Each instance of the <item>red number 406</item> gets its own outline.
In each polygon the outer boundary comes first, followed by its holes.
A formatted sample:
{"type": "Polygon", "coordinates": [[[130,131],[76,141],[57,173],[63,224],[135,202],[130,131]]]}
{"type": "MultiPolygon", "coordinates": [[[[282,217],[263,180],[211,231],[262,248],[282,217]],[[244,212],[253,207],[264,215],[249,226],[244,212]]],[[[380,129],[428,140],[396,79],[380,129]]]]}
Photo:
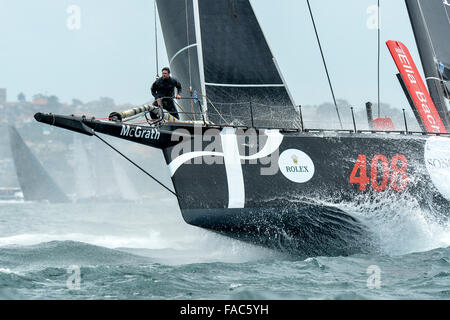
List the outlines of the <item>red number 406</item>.
{"type": "Polygon", "coordinates": [[[390,162],[385,155],[375,155],[372,159],[370,165],[370,179],[367,174],[367,155],[359,155],[352,172],[350,176],[350,183],[360,185],[359,190],[361,191],[365,191],[370,181],[372,188],[376,191],[384,191],[390,184],[390,188],[396,191],[402,191],[406,189],[408,181],[407,166],[407,158],[403,155],[395,155],[390,162]],[[382,166],[382,178],[380,184],[378,181],[378,170],[380,161],[382,166]],[[359,169],[359,177],[357,175],[359,169]]]}

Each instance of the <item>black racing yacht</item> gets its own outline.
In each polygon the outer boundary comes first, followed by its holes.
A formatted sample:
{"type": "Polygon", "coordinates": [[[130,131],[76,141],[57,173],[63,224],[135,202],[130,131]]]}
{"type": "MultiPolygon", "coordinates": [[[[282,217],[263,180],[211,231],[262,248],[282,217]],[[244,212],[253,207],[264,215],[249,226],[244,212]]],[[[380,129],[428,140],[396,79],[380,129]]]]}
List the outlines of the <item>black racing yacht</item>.
{"type": "Polygon", "coordinates": [[[450,139],[447,133],[450,129],[447,105],[449,100],[450,32],[450,7],[446,0],[406,0],[406,6],[411,20],[426,77],[427,89],[405,47],[400,41],[389,42],[388,46],[399,68],[399,80],[422,128],[422,132],[400,131],[380,126],[380,119],[370,120],[371,130],[317,130],[304,128],[301,109],[295,105],[251,6],[249,0],[157,0],[157,6],[172,72],[190,92],[190,98],[182,99],[178,106],[182,119],[178,120],[154,106],[146,105],[122,112],[112,112],[107,120],[69,115],[35,114],[37,121],[101,139],[99,133],[108,135],[162,150],[170,172],[174,188],[170,190],[177,198],[184,220],[189,224],[244,241],[301,255],[346,255],[374,250],[372,236],[366,225],[346,210],[344,204],[377,200],[383,206],[407,198],[414,199],[424,208],[442,216],[450,215],[450,139]],[[158,119],[153,121],[149,113],[156,115],[158,119]]]}

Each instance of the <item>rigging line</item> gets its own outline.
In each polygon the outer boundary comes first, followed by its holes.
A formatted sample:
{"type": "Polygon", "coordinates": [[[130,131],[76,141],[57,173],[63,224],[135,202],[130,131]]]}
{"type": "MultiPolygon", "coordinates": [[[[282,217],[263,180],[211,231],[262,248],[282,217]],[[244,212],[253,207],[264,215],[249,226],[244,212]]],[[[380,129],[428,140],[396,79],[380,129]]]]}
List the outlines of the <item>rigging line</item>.
{"type": "Polygon", "coordinates": [[[448,81],[440,79],[442,78],[434,77],[427,77],[424,79],[428,80],[432,80],[441,81],[448,82],[448,81]]]}
{"type": "Polygon", "coordinates": [[[185,8],[186,26],[186,34],[187,42],[188,60],[188,64],[189,82],[190,88],[192,91],[192,83],[191,68],[190,49],[189,51],[190,41],[189,25],[188,14],[188,0],[185,0],[185,8]]]}
{"type": "MultiPolygon", "coordinates": [[[[185,0],[185,5],[186,25],[186,29],[187,43],[188,63],[189,82],[189,86],[191,97],[192,95],[192,81],[191,66],[190,45],[190,40],[189,25],[188,6],[188,0],[185,0]]],[[[191,110],[193,114],[194,112],[194,110],[193,101],[191,101],[191,110]]]]}
{"type": "Polygon", "coordinates": [[[217,113],[222,120],[228,125],[230,125],[224,118],[210,99],[209,97],[200,93],[198,93],[198,95],[203,97],[207,100],[206,101],[210,103],[217,113]]]}
{"type": "Polygon", "coordinates": [[[310,4],[309,0],[307,0],[307,3],[314,28],[319,47],[324,65],[330,88],[335,106],[341,129],[343,129],[343,125],[342,122],[338,108],[333,88],[328,70],[326,62],[323,51],[318,33],[314,18],[310,4]]]}
{"type": "Polygon", "coordinates": [[[380,118],[381,109],[381,105],[380,90],[381,92],[380,85],[380,67],[381,47],[381,27],[380,23],[381,18],[380,9],[380,0],[378,0],[377,15],[378,22],[377,23],[377,30],[378,38],[377,42],[378,48],[378,53],[377,72],[377,76],[378,96],[378,118],[380,118]]]}
{"type": "MultiPolygon", "coordinates": [[[[175,104],[180,108],[183,114],[187,115],[190,119],[192,121],[196,121],[190,116],[192,115],[188,115],[190,114],[184,111],[184,110],[178,102],[174,100],[175,104]]],[[[191,113],[194,114],[194,113],[195,112],[191,113]]]]}
{"type": "Polygon", "coordinates": [[[283,84],[234,84],[216,83],[212,83],[206,82],[205,85],[207,86],[226,87],[240,87],[244,88],[249,87],[249,88],[256,87],[285,87],[285,85],[283,84]]]}
{"type": "Polygon", "coordinates": [[[155,26],[154,24],[155,38],[155,47],[156,65],[156,77],[159,78],[159,69],[158,50],[158,37],[157,32],[158,34],[157,23],[157,9],[156,0],[154,0],[154,18],[155,26]]]}
{"type": "Polygon", "coordinates": [[[82,123],[83,127],[85,127],[85,131],[86,130],[92,134],[104,143],[123,157],[128,161],[135,166],[144,173],[172,194],[177,197],[179,197],[178,195],[149,173],[144,169],[137,164],[113,146],[103,139],[98,135],[96,133],[94,130],[88,127],[84,124],[82,123]]]}

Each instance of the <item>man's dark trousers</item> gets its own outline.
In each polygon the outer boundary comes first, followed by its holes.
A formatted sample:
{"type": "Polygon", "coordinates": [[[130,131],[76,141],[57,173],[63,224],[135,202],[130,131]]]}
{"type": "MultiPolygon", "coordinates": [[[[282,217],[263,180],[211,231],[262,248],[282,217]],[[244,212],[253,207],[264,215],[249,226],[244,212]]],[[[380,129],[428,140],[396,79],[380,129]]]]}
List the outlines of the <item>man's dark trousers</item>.
{"type": "MultiPolygon", "coordinates": [[[[179,120],[179,115],[175,106],[173,99],[165,98],[163,98],[162,101],[162,107],[171,114],[171,115],[179,120]]],[[[153,104],[154,106],[158,106],[158,104],[156,100],[153,104]]]]}

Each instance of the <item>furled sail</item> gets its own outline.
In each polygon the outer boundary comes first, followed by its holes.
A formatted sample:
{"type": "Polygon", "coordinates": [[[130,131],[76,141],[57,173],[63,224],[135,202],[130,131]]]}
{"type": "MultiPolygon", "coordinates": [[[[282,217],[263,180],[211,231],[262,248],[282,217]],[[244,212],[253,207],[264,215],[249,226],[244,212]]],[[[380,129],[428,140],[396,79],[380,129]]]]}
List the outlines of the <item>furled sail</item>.
{"type": "Polygon", "coordinates": [[[293,102],[249,1],[245,0],[157,0],[158,9],[169,59],[173,72],[185,88],[192,83],[192,89],[197,91],[199,99],[206,108],[209,119],[217,123],[231,123],[249,125],[253,114],[256,125],[271,125],[276,118],[278,126],[291,127],[298,118],[293,102]]]}
{"type": "Polygon", "coordinates": [[[427,81],[430,93],[439,113],[445,124],[448,130],[450,130],[450,121],[446,104],[450,98],[450,0],[406,0],[406,3],[413,28],[427,81]]]}

